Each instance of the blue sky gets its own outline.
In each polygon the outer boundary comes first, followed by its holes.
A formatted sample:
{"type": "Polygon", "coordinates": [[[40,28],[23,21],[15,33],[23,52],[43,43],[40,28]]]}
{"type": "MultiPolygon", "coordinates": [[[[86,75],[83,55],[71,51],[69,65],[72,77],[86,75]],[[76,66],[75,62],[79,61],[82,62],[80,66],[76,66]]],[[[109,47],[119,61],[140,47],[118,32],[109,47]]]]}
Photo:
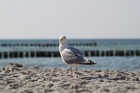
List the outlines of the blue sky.
{"type": "Polygon", "coordinates": [[[53,38],[57,38],[61,35],[65,35],[70,38],[140,38],[140,0],[1,0],[0,3],[0,39],[11,39],[20,38],[24,39],[29,38],[42,39],[53,38]]]}

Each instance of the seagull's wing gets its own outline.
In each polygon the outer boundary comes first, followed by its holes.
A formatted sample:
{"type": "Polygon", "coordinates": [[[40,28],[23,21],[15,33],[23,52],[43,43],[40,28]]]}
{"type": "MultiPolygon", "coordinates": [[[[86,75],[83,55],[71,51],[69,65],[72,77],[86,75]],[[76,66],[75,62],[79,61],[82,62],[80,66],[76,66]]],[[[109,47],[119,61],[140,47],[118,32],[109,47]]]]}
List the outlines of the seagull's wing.
{"type": "Polygon", "coordinates": [[[67,47],[69,48],[65,48],[62,52],[61,55],[64,61],[69,64],[80,64],[86,61],[85,60],[83,53],[79,50],[73,47],[67,47]]]}
{"type": "Polygon", "coordinates": [[[76,55],[84,57],[84,54],[79,50],[73,47],[68,47],[68,49],[69,49],[76,55]]]}

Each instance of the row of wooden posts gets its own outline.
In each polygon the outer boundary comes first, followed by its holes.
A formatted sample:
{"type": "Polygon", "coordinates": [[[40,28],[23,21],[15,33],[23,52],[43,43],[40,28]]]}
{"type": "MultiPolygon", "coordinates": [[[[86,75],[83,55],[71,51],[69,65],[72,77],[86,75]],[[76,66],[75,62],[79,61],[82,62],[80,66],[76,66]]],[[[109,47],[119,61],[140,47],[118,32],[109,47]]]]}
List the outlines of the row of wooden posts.
{"type": "MultiPolygon", "coordinates": [[[[37,46],[44,47],[48,46],[46,47],[51,46],[58,46],[60,44],[54,43],[48,43],[44,44],[46,43],[42,44],[44,43],[40,44],[33,43],[29,44],[28,43],[22,44],[24,43],[20,44],[19,43],[15,44],[1,44],[0,46],[3,47],[13,47],[24,46],[28,47],[26,46],[37,46]]],[[[96,43],[94,42],[89,42],[87,43],[71,43],[68,45],[73,46],[96,46],[96,43]]]]}
{"type": "MultiPolygon", "coordinates": [[[[58,51],[8,51],[10,52],[5,51],[4,52],[0,52],[0,59],[13,58],[28,58],[32,57],[30,58],[46,57],[60,57],[60,55],[58,51]]],[[[102,51],[96,50],[92,50],[94,51],[86,51],[82,52],[86,55],[84,56],[90,57],[94,56],[98,57],[102,57],[117,56],[124,57],[124,56],[128,57],[129,56],[140,56],[140,50],[125,50],[127,51],[121,50],[114,50],[116,51],[110,50],[102,51]]]]}

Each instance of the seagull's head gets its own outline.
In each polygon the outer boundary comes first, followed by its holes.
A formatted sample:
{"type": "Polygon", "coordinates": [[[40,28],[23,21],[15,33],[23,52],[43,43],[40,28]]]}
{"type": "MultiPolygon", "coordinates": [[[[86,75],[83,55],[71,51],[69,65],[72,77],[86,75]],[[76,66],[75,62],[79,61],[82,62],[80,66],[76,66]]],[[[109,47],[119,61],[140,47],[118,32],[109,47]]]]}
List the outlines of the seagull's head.
{"type": "Polygon", "coordinates": [[[64,36],[60,36],[59,39],[59,43],[62,44],[67,44],[67,40],[66,36],[62,35],[64,36]]]}

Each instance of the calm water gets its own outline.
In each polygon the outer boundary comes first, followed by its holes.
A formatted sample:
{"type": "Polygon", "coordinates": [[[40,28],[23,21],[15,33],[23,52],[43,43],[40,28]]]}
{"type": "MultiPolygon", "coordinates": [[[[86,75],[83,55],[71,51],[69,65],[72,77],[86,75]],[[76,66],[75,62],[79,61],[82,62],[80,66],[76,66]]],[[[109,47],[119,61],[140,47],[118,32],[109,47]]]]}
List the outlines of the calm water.
{"type": "MultiPolygon", "coordinates": [[[[135,56],[131,57],[90,57],[88,58],[98,63],[94,66],[80,66],[80,69],[90,69],[107,70],[140,70],[140,57],[136,57],[135,56]]],[[[91,39],[87,40],[81,39],[82,40],[78,39],[79,40],[70,40],[69,43],[74,43],[78,42],[79,43],[96,42],[97,44],[97,46],[87,46],[89,47],[81,46],[76,46],[81,50],[106,50],[110,49],[115,50],[119,49],[123,50],[127,50],[127,49],[131,50],[132,49],[137,50],[135,49],[140,50],[140,39],[128,39],[124,40],[118,39],[104,39],[106,40],[100,39],[93,40],[91,39]]],[[[36,66],[50,68],[62,68],[66,69],[69,68],[66,64],[62,62],[62,60],[58,57],[54,58],[53,57],[49,58],[26,58],[8,59],[0,59],[0,65],[1,67],[7,64],[7,63],[14,62],[22,64],[25,66],[30,67],[36,66]]],[[[25,43],[29,43],[27,44],[34,43],[58,43],[58,40],[0,40],[0,44],[7,43],[7,44],[20,43],[18,44],[25,43]]],[[[17,47],[0,47],[0,51],[17,50],[23,49],[26,50],[40,50],[44,48],[46,50],[58,50],[58,46],[54,47],[37,47],[39,46],[25,47],[19,46],[17,47]]]]}

